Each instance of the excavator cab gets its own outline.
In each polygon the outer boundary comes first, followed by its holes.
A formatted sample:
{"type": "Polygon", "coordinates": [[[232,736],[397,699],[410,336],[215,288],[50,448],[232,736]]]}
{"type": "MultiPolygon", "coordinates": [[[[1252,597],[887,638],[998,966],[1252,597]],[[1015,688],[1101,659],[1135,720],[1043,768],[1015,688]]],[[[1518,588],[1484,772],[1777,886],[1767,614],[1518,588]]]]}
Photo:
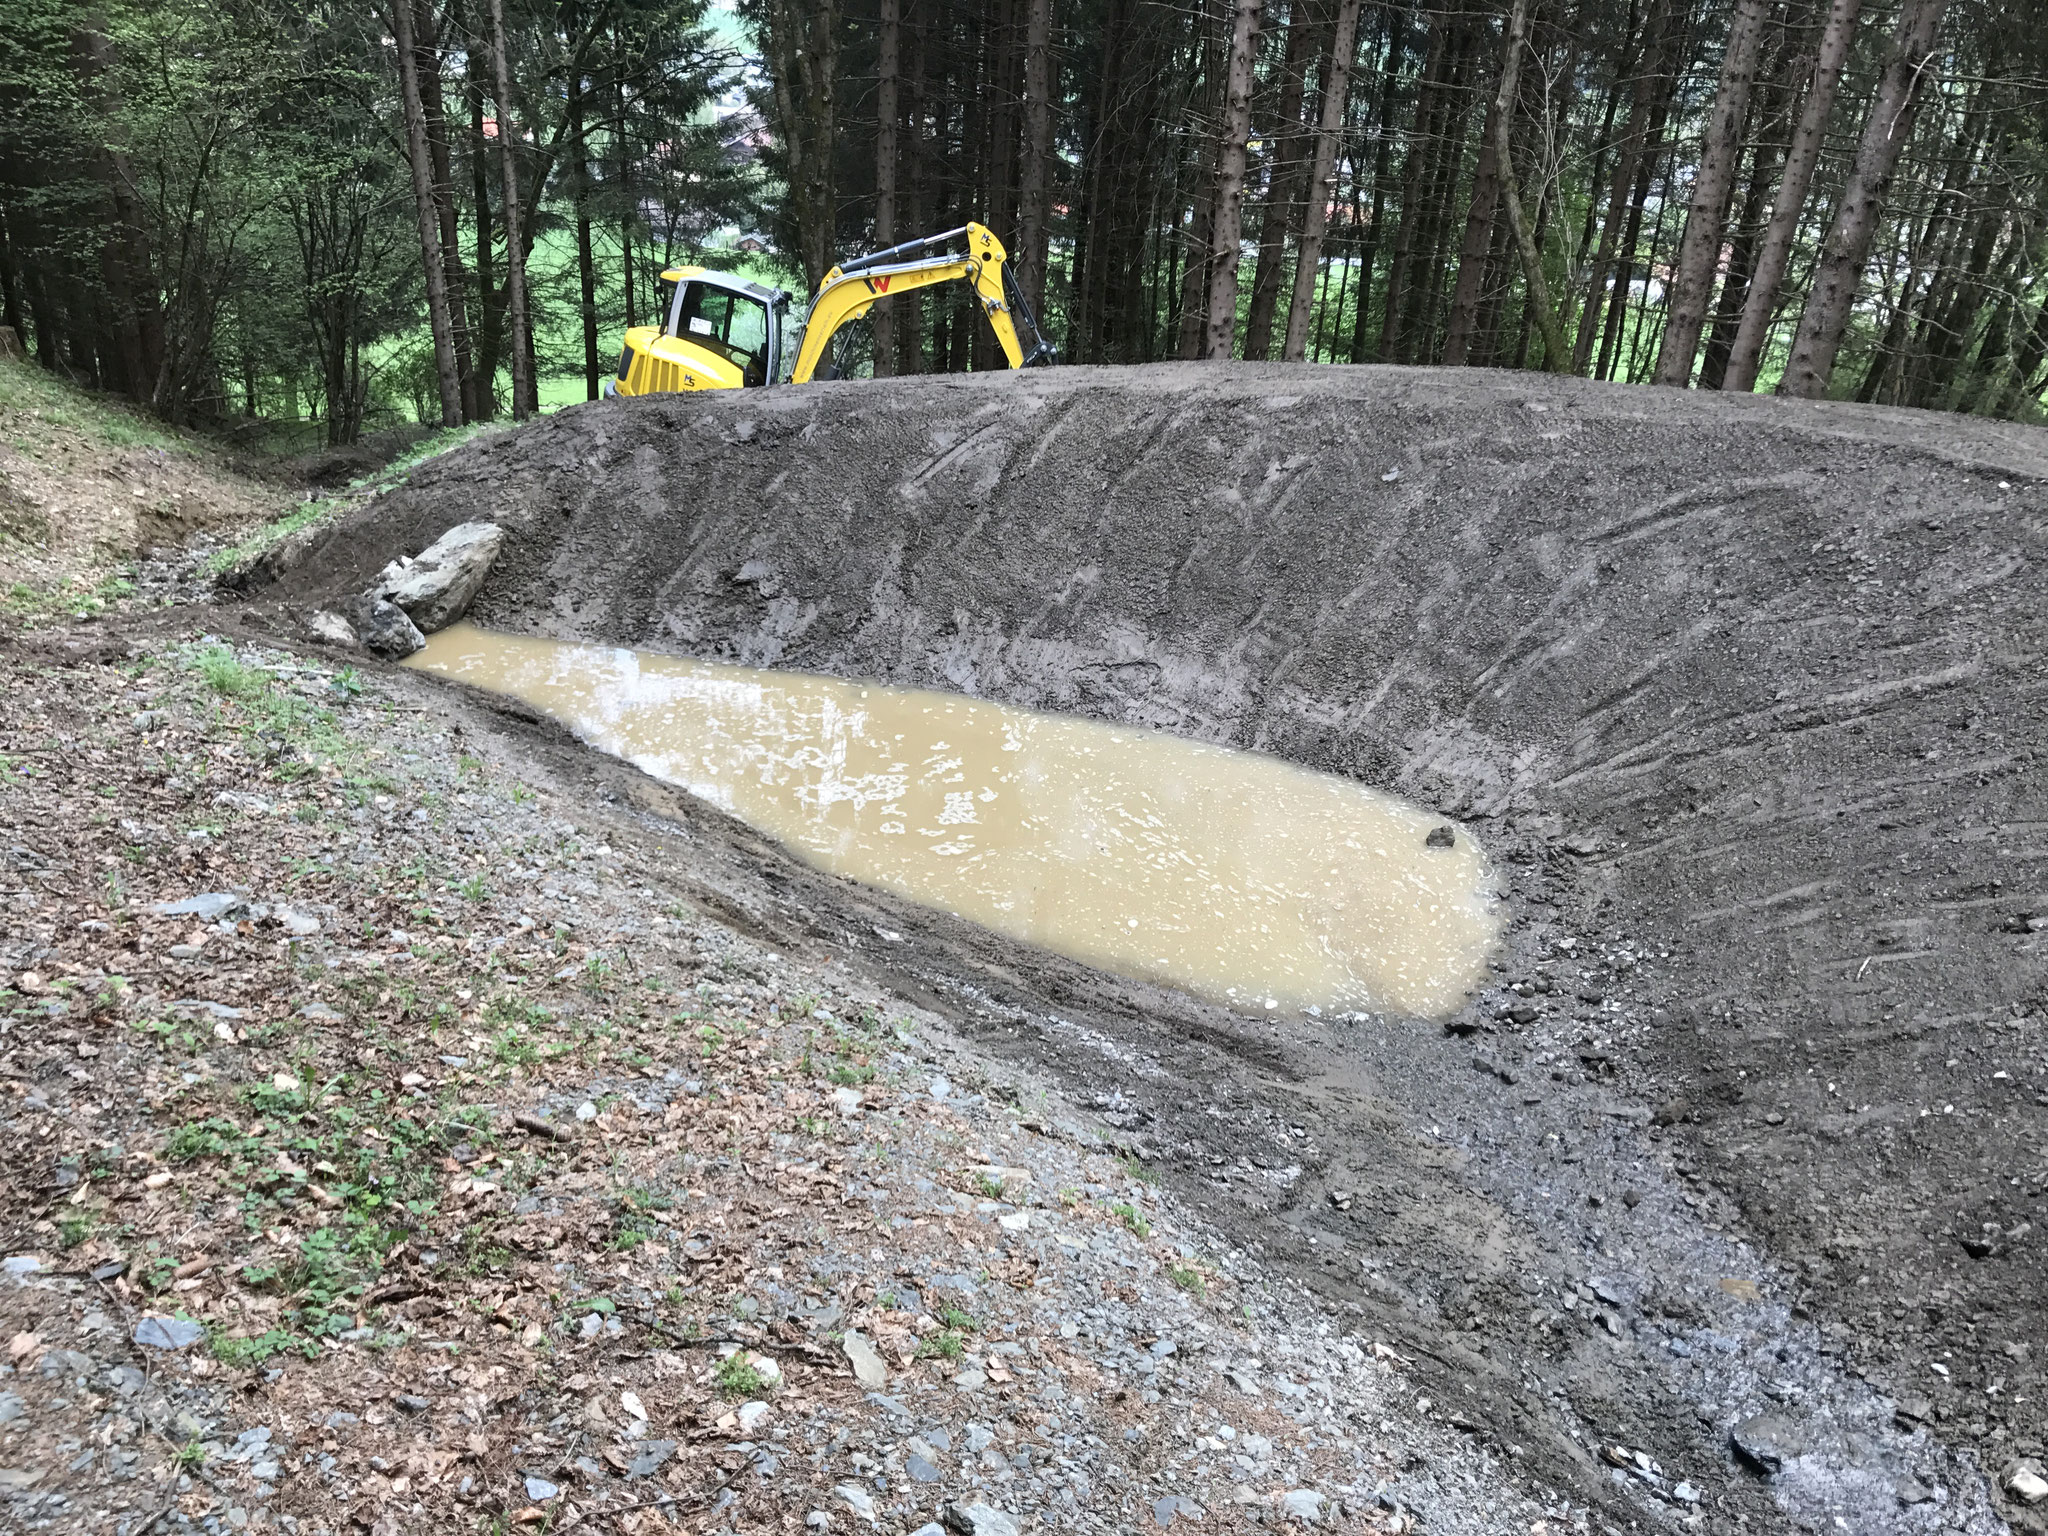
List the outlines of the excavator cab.
{"type": "Polygon", "coordinates": [[[628,329],[616,380],[606,382],[607,396],[753,387],[837,376],[830,351],[841,328],[867,314],[879,298],[955,281],[969,284],[1011,368],[1047,365],[1057,360],[1055,350],[1041,333],[1000,241],[984,225],[972,223],[837,265],[822,280],[802,326],[791,336],[787,324],[791,295],[735,275],[691,266],[664,271],[665,324],[628,329]],[[965,253],[942,254],[941,248],[959,242],[965,253]]]}
{"type": "Polygon", "coordinates": [[[607,384],[606,394],[626,395],[765,386],[780,381],[786,371],[784,339],[791,296],[784,290],[767,287],[742,277],[694,266],[667,270],[661,274],[664,324],[628,329],[616,379],[607,384]]]}

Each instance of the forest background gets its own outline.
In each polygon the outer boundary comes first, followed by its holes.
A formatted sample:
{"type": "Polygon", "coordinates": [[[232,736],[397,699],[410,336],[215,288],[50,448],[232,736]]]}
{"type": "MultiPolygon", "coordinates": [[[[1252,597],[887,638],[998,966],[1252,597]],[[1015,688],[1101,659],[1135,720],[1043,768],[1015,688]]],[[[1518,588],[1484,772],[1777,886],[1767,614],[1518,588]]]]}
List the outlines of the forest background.
{"type": "MultiPolygon", "coordinates": [[[[744,269],[806,293],[834,260],[975,218],[1005,239],[1062,357],[1080,363],[1220,358],[1541,368],[1617,380],[1855,399],[2038,420],[2048,372],[2048,17],[2030,0],[826,0],[564,0],[391,0],[355,6],[250,0],[0,0],[0,319],[46,369],[141,402],[170,422],[352,442],[368,427],[414,421],[455,425],[596,396],[626,326],[654,319],[662,267],[688,261],[744,269]]],[[[844,372],[961,371],[998,360],[963,289],[885,302],[843,349],[844,372]]]]}

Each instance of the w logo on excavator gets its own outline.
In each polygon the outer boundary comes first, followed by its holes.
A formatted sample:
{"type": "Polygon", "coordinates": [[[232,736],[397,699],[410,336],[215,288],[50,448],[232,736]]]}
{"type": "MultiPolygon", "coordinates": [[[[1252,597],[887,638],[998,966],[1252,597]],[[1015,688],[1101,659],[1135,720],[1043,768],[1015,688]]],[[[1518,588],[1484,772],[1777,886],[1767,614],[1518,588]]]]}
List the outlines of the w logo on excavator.
{"type": "Polygon", "coordinates": [[[891,276],[880,276],[867,279],[867,284],[874,293],[883,294],[887,292],[891,282],[891,276]]]}

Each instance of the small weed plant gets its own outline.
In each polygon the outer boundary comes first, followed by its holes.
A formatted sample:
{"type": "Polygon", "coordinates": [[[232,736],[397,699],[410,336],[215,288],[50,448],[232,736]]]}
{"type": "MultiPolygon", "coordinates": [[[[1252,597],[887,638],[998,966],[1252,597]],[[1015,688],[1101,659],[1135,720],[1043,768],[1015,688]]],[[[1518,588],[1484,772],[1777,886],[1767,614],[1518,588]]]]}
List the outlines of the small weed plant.
{"type": "Polygon", "coordinates": [[[918,1358],[957,1361],[963,1357],[965,1349],[965,1337],[958,1329],[947,1329],[920,1340],[916,1353],[918,1358]]]}
{"type": "Polygon", "coordinates": [[[1117,1202],[1109,1206],[1109,1211],[1135,1236],[1142,1240],[1150,1237],[1152,1228],[1149,1219],[1134,1206],[1126,1202],[1117,1202]]]}
{"type": "Polygon", "coordinates": [[[767,1388],[767,1380],[753,1363],[743,1354],[736,1353],[726,1358],[718,1367],[714,1376],[714,1384],[721,1395],[734,1400],[760,1397],[767,1388]]]}

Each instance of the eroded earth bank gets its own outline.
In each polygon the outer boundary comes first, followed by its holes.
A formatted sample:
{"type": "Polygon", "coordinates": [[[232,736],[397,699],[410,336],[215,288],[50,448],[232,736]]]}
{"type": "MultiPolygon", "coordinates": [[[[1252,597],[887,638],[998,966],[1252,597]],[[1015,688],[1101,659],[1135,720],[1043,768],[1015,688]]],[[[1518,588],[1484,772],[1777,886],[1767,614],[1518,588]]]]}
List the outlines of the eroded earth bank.
{"type": "Polygon", "coordinates": [[[1379,1015],[1252,1017],[1102,974],[800,867],[754,840],[746,919],[778,945],[835,957],[1091,1109],[1242,1251],[1312,1287],[1337,1319],[1417,1360],[1439,1416],[1535,1483],[1569,1487],[1619,1521],[1707,1520],[1719,1528],[1915,1530],[2040,1527],[2018,1490],[2042,1447],[2048,897],[2043,572],[2048,446],[2038,432],[1901,413],[1430,371],[1169,367],[853,385],[588,407],[448,455],[335,531],[245,615],[278,631],[460,521],[497,520],[510,536],[471,618],[487,627],[952,690],[1258,750],[1389,788],[1462,821],[1495,858],[1510,918],[1491,983],[1442,1023],[1379,1015]]]}

